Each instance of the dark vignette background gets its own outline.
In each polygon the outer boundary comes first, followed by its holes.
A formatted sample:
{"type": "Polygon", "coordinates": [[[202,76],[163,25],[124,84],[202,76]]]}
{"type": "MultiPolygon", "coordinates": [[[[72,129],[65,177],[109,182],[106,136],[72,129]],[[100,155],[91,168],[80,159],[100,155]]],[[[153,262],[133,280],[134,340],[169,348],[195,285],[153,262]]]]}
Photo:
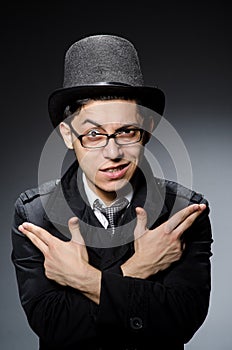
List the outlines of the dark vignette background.
{"type": "Polygon", "coordinates": [[[19,302],[13,266],[10,260],[11,248],[10,235],[14,201],[23,190],[37,185],[37,169],[41,151],[46,140],[52,130],[47,111],[47,98],[50,92],[62,85],[63,56],[66,49],[75,41],[87,35],[103,33],[121,35],[132,41],[139,51],[146,84],[157,84],[166,92],[167,100],[165,116],[176,129],[186,145],[193,167],[193,188],[205,194],[210,203],[212,224],[214,237],[212,268],[213,287],[209,314],[203,326],[185,348],[189,350],[232,350],[231,325],[231,249],[232,239],[230,219],[231,215],[231,180],[232,176],[231,155],[232,148],[231,95],[232,74],[231,69],[231,11],[229,1],[143,1],[139,2],[119,1],[110,2],[68,1],[27,2],[23,1],[9,1],[4,7],[1,3],[1,102],[1,240],[0,267],[1,271],[0,326],[0,348],[4,350],[37,350],[37,338],[28,327],[26,319],[19,302]]]}

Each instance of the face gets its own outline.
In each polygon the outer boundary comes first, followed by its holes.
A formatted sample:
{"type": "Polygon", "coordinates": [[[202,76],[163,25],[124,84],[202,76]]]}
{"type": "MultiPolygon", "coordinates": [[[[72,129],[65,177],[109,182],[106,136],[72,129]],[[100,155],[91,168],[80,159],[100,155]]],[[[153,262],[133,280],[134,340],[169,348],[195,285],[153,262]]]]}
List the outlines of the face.
{"type": "MultiPolygon", "coordinates": [[[[69,148],[73,147],[79,164],[86,176],[88,184],[93,191],[104,201],[107,203],[115,199],[117,191],[121,190],[130,180],[134,174],[136,169],[140,162],[143,152],[143,148],[142,141],[129,145],[117,145],[112,137],[105,147],[92,149],[84,148],[79,140],[65,125],[65,123],[61,123],[60,130],[69,148]],[[66,137],[64,134],[64,127],[66,127],[66,137]],[[69,142],[67,143],[67,135],[69,142]]],[[[141,128],[143,120],[137,109],[137,103],[119,100],[109,101],[92,101],[82,108],[80,112],[74,118],[72,122],[73,127],[79,135],[87,134],[92,131],[107,134],[112,134],[122,129],[141,128]]]]}

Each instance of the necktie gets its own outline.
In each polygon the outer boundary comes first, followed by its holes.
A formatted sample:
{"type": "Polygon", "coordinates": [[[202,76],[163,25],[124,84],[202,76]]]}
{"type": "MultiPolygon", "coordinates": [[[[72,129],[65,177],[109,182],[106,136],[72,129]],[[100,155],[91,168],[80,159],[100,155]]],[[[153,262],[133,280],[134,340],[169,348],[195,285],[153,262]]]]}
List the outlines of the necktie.
{"type": "Polygon", "coordinates": [[[120,198],[114,202],[113,205],[112,205],[108,207],[104,207],[101,202],[97,198],[94,202],[93,207],[95,209],[97,209],[103,213],[107,219],[109,223],[109,227],[111,228],[113,235],[115,232],[115,230],[117,226],[117,222],[120,217],[121,217],[124,210],[129,203],[127,199],[125,198],[120,198]]]}

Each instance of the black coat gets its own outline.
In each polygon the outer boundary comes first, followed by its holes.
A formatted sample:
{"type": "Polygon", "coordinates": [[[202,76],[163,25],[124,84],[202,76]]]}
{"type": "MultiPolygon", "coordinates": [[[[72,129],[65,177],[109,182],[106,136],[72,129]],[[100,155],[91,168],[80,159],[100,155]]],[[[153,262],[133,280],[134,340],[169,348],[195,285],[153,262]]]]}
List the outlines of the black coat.
{"type": "Polygon", "coordinates": [[[211,285],[210,266],[211,246],[212,242],[208,202],[199,194],[173,182],[154,178],[148,164],[144,162],[144,175],[139,170],[133,180],[134,194],[132,202],[122,220],[116,240],[106,233],[93,213],[84,194],[81,174],[76,163],[70,168],[60,181],[52,181],[39,187],[22,193],[16,202],[12,238],[13,246],[12,259],[15,266],[21,302],[31,327],[39,337],[41,350],[54,349],[58,350],[89,349],[166,349],[179,350],[184,348],[184,343],[188,342],[203,323],[207,315],[209,305],[211,285]],[[64,240],[68,240],[67,220],[73,215],[77,215],[81,221],[81,231],[87,245],[90,263],[102,271],[100,304],[97,305],[77,290],[70,287],[64,287],[47,278],[44,273],[44,259],[42,254],[18,229],[18,225],[27,220],[43,227],[52,234],[64,240]],[[191,203],[207,203],[207,208],[184,234],[186,248],[180,260],[172,264],[169,268],[146,279],[123,277],[120,267],[134,252],[133,239],[133,232],[135,224],[135,206],[143,206],[148,214],[148,226],[154,228],[166,220],[173,213],[191,203]]]}

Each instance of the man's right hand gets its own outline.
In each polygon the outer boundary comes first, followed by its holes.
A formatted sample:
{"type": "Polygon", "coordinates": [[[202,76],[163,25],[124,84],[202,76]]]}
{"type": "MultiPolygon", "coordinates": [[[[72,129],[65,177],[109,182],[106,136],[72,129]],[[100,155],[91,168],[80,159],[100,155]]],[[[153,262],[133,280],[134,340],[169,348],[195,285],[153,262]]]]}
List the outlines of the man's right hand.
{"type": "Polygon", "coordinates": [[[135,252],[133,256],[124,263],[121,267],[124,276],[140,278],[144,279],[152,275],[169,267],[174,262],[181,258],[183,250],[181,239],[182,234],[190,227],[195,220],[203,211],[207,206],[204,204],[193,204],[181,210],[175,214],[168,220],[153,230],[148,230],[147,226],[147,215],[145,209],[138,207],[136,208],[137,218],[137,222],[134,233],[135,239],[134,244],[135,252]]]}

